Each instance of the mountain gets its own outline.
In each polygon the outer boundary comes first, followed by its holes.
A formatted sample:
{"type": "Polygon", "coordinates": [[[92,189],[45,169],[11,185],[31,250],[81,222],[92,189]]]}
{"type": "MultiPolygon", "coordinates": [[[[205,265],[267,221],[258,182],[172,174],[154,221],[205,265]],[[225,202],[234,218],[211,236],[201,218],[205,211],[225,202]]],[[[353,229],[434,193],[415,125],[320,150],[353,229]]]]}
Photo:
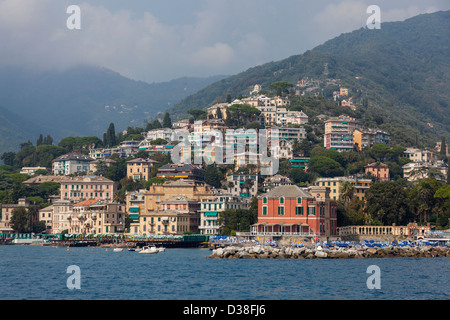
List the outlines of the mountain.
{"type": "Polygon", "coordinates": [[[154,118],[160,113],[171,107],[185,97],[196,92],[207,85],[225,76],[219,76],[204,78],[191,78],[187,77],[161,83],[147,83],[129,79],[116,72],[103,68],[88,66],[79,66],[63,71],[33,71],[20,68],[6,67],[0,68],[0,107],[6,111],[0,113],[0,154],[6,151],[13,151],[18,148],[19,144],[29,139],[34,143],[40,132],[44,135],[50,134],[56,141],[67,136],[84,136],[93,135],[102,137],[110,122],[114,122],[116,131],[124,130],[129,126],[139,126],[143,124],[145,119],[154,118]]]}
{"type": "Polygon", "coordinates": [[[418,138],[420,144],[432,146],[444,136],[450,141],[450,83],[449,79],[450,65],[450,11],[441,11],[436,13],[419,15],[401,22],[387,22],[381,24],[381,29],[371,29],[363,28],[339,36],[300,55],[295,55],[280,61],[266,63],[214,83],[186,98],[169,110],[173,115],[181,115],[191,108],[208,107],[219,101],[225,101],[228,93],[234,98],[242,95],[248,95],[255,84],[261,84],[266,91],[269,84],[279,81],[287,81],[295,85],[301,74],[302,79],[314,79],[320,81],[318,93],[330,97],[337,83],[348,88],[358,96],[366,98],[368,102],[366,108],[360,108],[356,114],[367,124],[374,124],[392,134],[395,141],[412,146],[418,138]]]}

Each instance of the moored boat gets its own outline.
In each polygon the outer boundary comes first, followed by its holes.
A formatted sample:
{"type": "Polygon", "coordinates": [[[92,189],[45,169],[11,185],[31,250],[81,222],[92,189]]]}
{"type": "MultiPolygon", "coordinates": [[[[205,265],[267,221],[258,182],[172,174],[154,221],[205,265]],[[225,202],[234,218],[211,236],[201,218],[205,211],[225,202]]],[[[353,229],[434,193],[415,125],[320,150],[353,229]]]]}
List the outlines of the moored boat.
{"type": "Polygon", "coordinates": [[[147,246],[143,247],[141,251],[139,251],[139,254],[154,254],[159,253],[159,251],[156,247],[152,247],[147,246]]]}

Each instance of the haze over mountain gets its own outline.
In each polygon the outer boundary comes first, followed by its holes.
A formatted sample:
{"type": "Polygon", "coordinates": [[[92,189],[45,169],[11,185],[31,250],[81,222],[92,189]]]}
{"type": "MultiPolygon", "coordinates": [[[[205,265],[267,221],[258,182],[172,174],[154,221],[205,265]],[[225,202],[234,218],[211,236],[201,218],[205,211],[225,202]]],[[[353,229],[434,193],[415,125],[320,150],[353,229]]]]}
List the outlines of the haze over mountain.
{"type": "Polygon", "coordinates": [[[381,29],[362,28],[339,36],[300,55],[296,55],[280,61],[270,62],[250,69],[212,84],[178,103],[169,111],[175,116],[181,116],[192,108],[204,108],[212,105],[216,102],[224,102],[229,93],[233,98],[243,95],[248,95],[255,84],[261,84],[265,90],[269,84],[278,81],[287,81],[295,84],[300,76],[321,80],[328,79],[339,79],[344,86],[367,97],[369,104],[367,110],[361,110],[361,117],[369,120],[377,116],[380,120],[379,127],[388,131],[398,140],[411,144],[417,135],[425,145],[432,146],[445,135],[450,141],[450,83],[449,79],[450,65],[450,11],[441,11],[435,13],[419,15],[401,22],[389,22],[381,24],[381,29]],[[327,74],[324,74],[326,64],[327,74]]]}
{"type": "Polygon", "coordinates": [[[149,84],[141,81],[132,80],[108,69],[83,65],[63,71],[49,71],[41,72],[18,68],[6,67],[0,69],[0,154],[6,151],[17,150],[20,143],[30,140],[34,143],[40,133],[52,135],[56,144],[59,139],[68,136],[82,136],[93,135],[101,137],[108,127],[109,123],[114,122],[117,131],[125,130],[129,126],[141,126],[147,118],[155,118],[157,114],[173,106],[177,101],[224,77],[220,76],[204,78],[192,78],[188,77],[177,79],[167,82],[149,84]]]}

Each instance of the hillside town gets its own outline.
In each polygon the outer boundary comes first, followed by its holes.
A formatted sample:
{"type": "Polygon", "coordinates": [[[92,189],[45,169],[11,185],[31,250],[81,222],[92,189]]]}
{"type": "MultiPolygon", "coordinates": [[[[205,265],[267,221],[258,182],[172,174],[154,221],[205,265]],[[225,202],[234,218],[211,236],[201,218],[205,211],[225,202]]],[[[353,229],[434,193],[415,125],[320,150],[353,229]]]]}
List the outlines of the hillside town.
{"type": "MultiPolygon", "coordinates": [[[[307,82],[303,80],[294,85],[274,83],[275,92],[264,91],[261,85],[254,85],[248,96],[214,104],[205,109],[189,110],[190,117],[173,122],[168,114],[141,131],[120,133],[120,137],[132,137],[118,141],[112,125],[101,142],[72,143],[70,152],[51,157],[51,166],[36,165],[19,167],[19,172],[12,170],[17,164],[18,155],[33,144],[24,144],[18,154],[3,155],[2,180],[14,177],[14,195],[4,191],[0,194],[1,208],[0,233],[5,234],[33,232],[46,234],[109,235],[129,236],[198,234],[207,236],[230,235],[248,239],[279,239],[290,237],[319,241],[371,237],[422,239],[439,230],[449,229],[449,203],[450,199],[448,166],[449,150],[444,138],[431,150],[393,144],[391,135],[380,128],[367,127],[359,120],[348,115],[347,110],[354,110],[359,107],[348,88],[342,87],[333,93],[332,103],[338,101],[342,112],[339,116],[322,115],[311,117],[297,107],[293,108],[290,98],[304,95],[303,88],[307,82]]],[[[40,136],[36,149],[45,144],[40,136]]]]}

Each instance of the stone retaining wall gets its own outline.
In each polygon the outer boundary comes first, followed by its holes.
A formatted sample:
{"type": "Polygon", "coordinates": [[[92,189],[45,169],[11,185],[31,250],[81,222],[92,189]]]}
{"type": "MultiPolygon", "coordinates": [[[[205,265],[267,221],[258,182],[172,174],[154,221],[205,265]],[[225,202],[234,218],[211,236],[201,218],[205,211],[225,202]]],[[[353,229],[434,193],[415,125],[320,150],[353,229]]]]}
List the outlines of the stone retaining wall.
{"type": "Polygon", "coordinates": [[[254,246],[245,246],[241,247],[235,246],[230,246],[223,248],[219,248],[212,250],[212,254],[208,258],[259,259],[305,259],[326,258],[330,259],[347,258],[372,258],[395,257],[450,257],[450,248],[446,247],[435,247],[431,246],[423,247],[393,247],[395,246],[380,248],[375,247],[363,248],[347,248],[325,249],[286,247],[279,248],[267,246],[256,245],[254,246]]]}

